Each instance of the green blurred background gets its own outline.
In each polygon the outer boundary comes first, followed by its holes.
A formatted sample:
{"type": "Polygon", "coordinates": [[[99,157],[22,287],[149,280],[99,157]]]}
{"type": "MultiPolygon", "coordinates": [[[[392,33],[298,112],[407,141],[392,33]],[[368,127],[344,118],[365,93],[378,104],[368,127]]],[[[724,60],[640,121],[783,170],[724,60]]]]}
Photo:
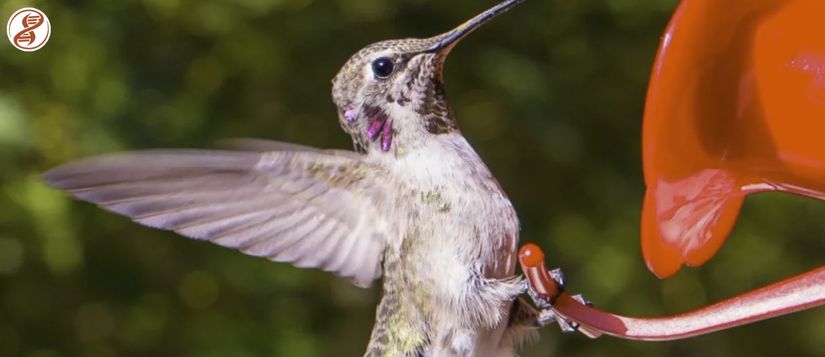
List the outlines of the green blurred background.
{"type": "MultiPolygon", "coordinates": [[[[82,156],[127,149],[170,147],[206,147],[222,137],[262,137],[324,147],[350,148],[350,140],[339,128],[330,96],[330,80],[349,55],[368,43],[389,38],[430,36],[448,29],[493,4],[495,0],[358,0],[255,0],[11,1],[0,3],[0,21],[22,6],[37,6],[51,18],[52,38],[36,53],[21,53],[3,39],[0,53],[0,356],[355,356],[364,352],[379,291],[359,289],[322,272],[301,270],[140,226],[43,186],[37,175],[48,168],[82,156]]],[[[694,308],[822,264],[825,203],[777,194],[749,198],[737,228],[718,256],[701,269],[687,269],[667,281],[658,281],[645,268],[640,255],[638,222],[643,186],[640,168],[640,129],[645,87],[658,40],[676,0],[532,0],[476,32],[457,47],[446,64],[447,92],[464,133],[493,170],[512,199],[522,220],[522,242],[535,242],[546,248],[550,264],[565,267],[571,290],[584,292],[599,307],[631,315],[670,314],[694,308]]],[[[605,337],[593,341],[579,335],[562,335],[555,326],[543,329],[541,341],[524,350],[524,356],[717,356],[750,355],[825,356],[825,310],[819,309],[685,341],[662,343],[631,342],[605,337]]]]}

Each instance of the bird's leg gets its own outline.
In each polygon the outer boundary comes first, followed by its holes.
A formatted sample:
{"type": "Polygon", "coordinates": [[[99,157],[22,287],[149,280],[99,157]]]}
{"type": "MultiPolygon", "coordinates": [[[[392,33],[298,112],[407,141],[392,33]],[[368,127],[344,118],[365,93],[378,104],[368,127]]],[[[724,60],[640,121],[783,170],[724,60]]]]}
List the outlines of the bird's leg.
{"type": "MultiPolygon", "coordinates": [[[[527,291],[534,303],[539,309],[536,319],[537,325],[543,327],[555,321],[563,332],[574,332],[578,331],[591,338],[599,337],[600,333],[586,328],[580,328],[579,324],[559,314],[554,310],[553,306],[557,297],[565,292],[565,280],[563,272],[559,268],[551,270],[545,269],[543,253],[539,250],[529,249],[522,249],[519,256],[522,263],[529,261],[529,265],[522,265],[527,277],[528,286],[527,291]]],[[[584,305],[593,306],[579,294],[571,297],[584,305]]]]}
{"type": "MultiPolygon", "coordinates": [[[[552,308],[553,299],[548,299],[535,291],[528,283],[528,287],[527,291],[533,302],[539,309],[537,316],[537,324],[542,327],[546,326],[553,322],[557,322],[563,332],[574,332],[576,329],[576,324],[568,321],[554,312],[552,308]]],[[[562,271],[558,268],[547,272],[550,279],[554,282],[558,289],[558,293],[564,292],[564,276],[562,271]]]]}

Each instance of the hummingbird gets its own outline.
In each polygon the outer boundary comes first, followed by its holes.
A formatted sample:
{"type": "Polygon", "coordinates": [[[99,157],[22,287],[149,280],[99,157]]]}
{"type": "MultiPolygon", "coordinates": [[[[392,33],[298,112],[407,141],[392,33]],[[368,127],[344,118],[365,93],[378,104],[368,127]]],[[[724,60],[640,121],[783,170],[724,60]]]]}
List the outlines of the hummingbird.
{"type": "Polygon", "coordinates": [[[236,139],[222,150],[145,150],[105,155],[69,163],[44,173],[47,184],[145,225],[167,230],[275,261],[328,271],[364,287],[381,278],[382,294],[365,356],[509,356],[536,326],[535,311],[519,298],[527,286],[515,272],[519,225],[514,207],[484,162],[463,136],[447,100],[442,72],[446,57],[460,40],[493,18],[525,0],[505,0],[444,34],[422,39],[414,38],[382,41],[366,46],[351,57],[332,80],[332,97],[342,129],[353,138],[354,151],[315,148],[295,144],[253,139],[236,139]]]}

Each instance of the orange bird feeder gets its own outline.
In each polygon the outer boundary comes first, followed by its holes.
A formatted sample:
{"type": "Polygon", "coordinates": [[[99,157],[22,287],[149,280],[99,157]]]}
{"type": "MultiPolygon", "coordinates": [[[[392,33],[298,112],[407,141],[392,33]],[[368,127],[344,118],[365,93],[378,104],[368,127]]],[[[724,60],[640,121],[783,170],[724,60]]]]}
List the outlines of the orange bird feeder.
{"type": "MultiPolygon", "coordinates": [[[[682,0],[661,40],[648,91],[643,128],[643,154],[646,188],[642,216],[642,251],[649,269],[661,279],[675,274],[682,265],[698,266],[713,257],[733,228],[745,196],[756,192],[779,191],[825,200],[825,20],[825,0],[682,0]]],[[[825,266],[690,312],[670,316],[646,318],[628,317],[597,309],[565,292],[563,281],[547,273],[541,248],[528,243],[520,250],[520,262],[536,304],[551,311],[554,318],[569,329],[576,329],[592,337],[604,334],[635,340],[674,340],[700,335],[825,304],[825,266]]]]}
{"type": "Polygon", "coordinates": [[[674,274],[683,265],[700,266],[715,254],[729,234],[739,213],[743,200],[748,194],[767,191],[782,191],[825,200],[825,20],[825,0],[684,0],[676,11],[663,37],[650,80],[643,127],[643,153],[646,190],[642,219],[642,251],[649,270],[663,278],[674,274]]]}

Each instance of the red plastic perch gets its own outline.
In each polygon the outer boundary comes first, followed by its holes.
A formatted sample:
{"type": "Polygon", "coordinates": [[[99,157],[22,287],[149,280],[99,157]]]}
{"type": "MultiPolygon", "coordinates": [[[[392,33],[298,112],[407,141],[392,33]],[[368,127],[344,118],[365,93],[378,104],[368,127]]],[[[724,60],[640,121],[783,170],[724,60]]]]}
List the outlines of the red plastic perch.
{"type": "Polygon", "coordinates": [[[825,301],[825,266],[735,297],[689,312],[672,316],[645,318],[628,317],[596,309],[576,300],[564,291],[562,287],[547,274],[543,251],[534,244],[527,244],[520,249],[519,259],[524,273],[535,295],[547,303],[552,305],[551,309],[559,316],[590,332],[598,332],[625,339],[655,341],[674,340],[692,337],[823,305],[825,301]]]}

